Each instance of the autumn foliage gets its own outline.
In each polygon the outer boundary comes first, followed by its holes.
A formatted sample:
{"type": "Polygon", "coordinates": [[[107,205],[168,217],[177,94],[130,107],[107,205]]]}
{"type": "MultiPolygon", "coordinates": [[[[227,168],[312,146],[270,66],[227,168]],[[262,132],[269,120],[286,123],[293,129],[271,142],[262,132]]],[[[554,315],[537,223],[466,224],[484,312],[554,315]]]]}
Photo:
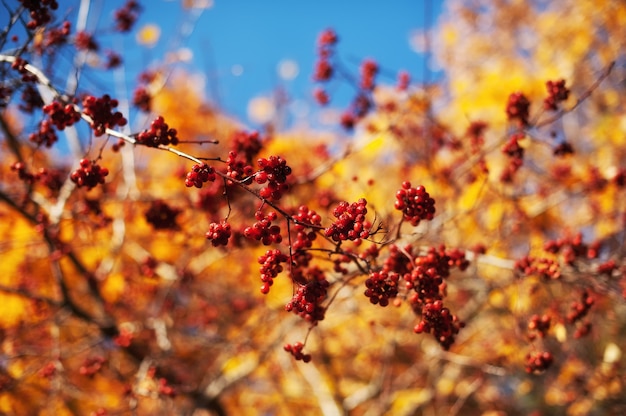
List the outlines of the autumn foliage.
{"type": "Polygon", "coordinates": [[[135,27],[147,2],[126,1],[92,33],[79,21],[66,21],[63,1],[21,0],[14,5],[2,4],[10,17],[0,35],[0,236],[0,413],[20,415],[291,414],[569,414],[620,414],[626,411],[622,350],[626,342],[626,203],[626,104],[624,90],[626,6],[612,1],[509,2],[489,1],[489,8],[452,1],[429,36],[430,51],[445,74],[437,83],[419,83],[407,72],[364,57],[359,66],[342,59],[342,34],[322,27],[314,45],[317,60],[311,71],[311,101],[333,112],[336,130],[279,128],[271,122],[258,131],[240,125],[198,94],[192,74],[181,72],[170,59],[141,71],[130,91],[112,84],[110,91],[76,74],[127,70],[124,54],[111,51],[99,32],[122,38],[134,31],[149,44],[155,29],[135,27]],[[347,84],[355,92],[347,108],[337,108],[333,94],[335,84],[347,84]]]}

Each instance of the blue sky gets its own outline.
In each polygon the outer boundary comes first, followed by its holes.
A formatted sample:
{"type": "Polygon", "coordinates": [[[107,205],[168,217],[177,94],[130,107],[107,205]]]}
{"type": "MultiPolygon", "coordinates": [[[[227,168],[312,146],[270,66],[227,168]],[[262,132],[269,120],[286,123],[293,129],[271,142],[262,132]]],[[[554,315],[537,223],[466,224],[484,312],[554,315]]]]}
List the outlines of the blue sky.
{"type": "MultiPolygon", "coordinates": [[[[443,3],[439,0],[396,0],[387,2],[368,0],[321,0],[309,1],[287,0],[213,0],[212,6],[195,19],[194,31],[182,43],[193,51],[192,70],[203,72],[207,78],[207,96],[228,113],[248,122],[246,110],[249,100],[258,95],[269,95],[279,84],[286,90],[290,98],[312,104],[310,94],[313,87],[311,76],[316,59],[315,44],[318,34],[326,28],[332,28],[339,34],[339,55],[357,71],[359,62],[367,57],[377,60],[388,73],[387,82],[393,82],[397,70],[406,69],[418,83],[424,76],[424,56],[415,52],[410,45],[411,35],[423,29],[426,24],[435,24],[443,3]],[[276,68],[285,60],[296,63],[298,69],[296,77],[290,80],[281,79],[276,68]]],[[[162,38],[150,54],[156,59],[176,42],[172,40],[188,14],[183,13],[180,1],[155,1],[145,8],[137,27],[154,22],[162,27],[162,38]]],[[[352,93],[349,88],[338,89],[337,105],[347,101],[352,93]]]]}
{"type": "MultiPolygon", "coordinates": [[[[91,31],[95,28],[103,48],[122,50],[128,71],[127,81],[131,89],[138,73],[150,63],[162,60],[166,53],[184,47],[190,50],[193,56],[186,69],[203,74],[206,80],[205,93],[208,98],[229,114],[251,125],[247,111],[249,100],[258,96],[269,96],[280,85],[290,98],[306,106],[313,106],[311,91],[314,85],[311,78],[316,56],[315,45],[318,34],[326,28],[333,28],[339,36],[339,56],[358,74],[358,64],[365,58],[374,58],[383,68],[382,81],[393,83],[397,70],[406,69],[416,82],[421,82],[426,74],[432,81],[433,73],[425,74],[424,55],[416,52],[411,48],[410,37],[429,24],[435,24],[442,8],[442,0],[394,0],[385,2],[370,0],[204,0],[212,5],[201,12],[185,10],[181,0],[138,0],[144,6],[135,30],[121,43],[105,32],[110,27],[113,11],[124,4],[125,0],[92,0],[87,29],[91,31]],[[134,33],[145,24],[157,24],[161,29],[161,36],[154,48],[138,48],[134,33]],[[297,70],[293,79],[280,78],[278,68],[281,62],[295,63],[297,70]],[[184,27],[192,27],[194,31],[180,37],[184,27]]],[[[75,23],[80,0],[59,0],[59,13],[75,23]]],[[[334,90],[334,103],[340,106],[346,104],[352,95],[352,91],[347,87],[334,90]]],[[[0,13],[1,22],[6,21],[6,10],[2,7],[0,13]]],[[[104,73],[96,76],[105,84],[108,74],[104,73]]]]}

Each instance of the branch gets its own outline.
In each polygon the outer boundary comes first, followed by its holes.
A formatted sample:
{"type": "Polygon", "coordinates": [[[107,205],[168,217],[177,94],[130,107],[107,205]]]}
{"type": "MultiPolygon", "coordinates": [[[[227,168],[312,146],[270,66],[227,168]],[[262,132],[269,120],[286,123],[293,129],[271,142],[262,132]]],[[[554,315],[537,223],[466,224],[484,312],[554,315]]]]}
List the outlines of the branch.
{"type": "Polygon", "coordinates": [[[539,128],[553,123],[561,118],[566,114],[573,111],[589,97],[610,74],[615,65],[616,61],[612,61],[596,81],[578,98],[576,102],[571,108],[567,109],[563,109],[553,116],[534,125],[535,128],[539,128]]]}

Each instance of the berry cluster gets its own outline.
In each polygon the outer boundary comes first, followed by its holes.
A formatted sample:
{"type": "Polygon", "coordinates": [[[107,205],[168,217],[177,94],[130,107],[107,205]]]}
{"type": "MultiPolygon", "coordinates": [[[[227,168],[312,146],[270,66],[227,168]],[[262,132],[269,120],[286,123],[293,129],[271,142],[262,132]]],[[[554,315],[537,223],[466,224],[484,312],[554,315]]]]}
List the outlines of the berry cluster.
{"type": "MultiPolygon", "coordinates": [[[[333,66],[330,61],[334,52],[334,48],[338,40],[336,33],[331,29],[327,29],[319,35],[317,45],[318,59],[315,65],[313,77],[314,80],[320,82],[327,82],[332,78],[334,71],[333,66]]],[[[327,92],[321,88],[316,88],[314,96],[315,94],[316,101],[323,105],[329,103],[329,98],[327,92]]]]}
{"type": "Polygon", "coordinates": [[[424,187],[420,185],[416,188],[411,187],[411,183],[407,181],[402,183],[402,188],[396,192],[396,200],[394,205],[395,209],[402,211],[404,220],[409,221],[413,226],[417,226],[421,220],[432,220],[435,212],[435,202],[426,191],[424,187]]]}
{"type": "Polygon", "coordinates": [[[17,172],[19,179],[28,183],[32,183],[36,180],[36,176],[29,171],[26,166],[23,162],[14,162],[10,167],[11,170],[17,172]]]}
{"type": "Polygon", "coordinates": [[[588,245],[583,242],[583,238],[581,233],[578,233],[573,236],[566,236],[553,240],[547,241],[543,247],[545,251],[555,254],[559,253],[562,255],[564,262],[571,265],[577,259],[583,258],[592,259],[597,257],[600,246],[599,240],[588,245]]]}
{"type": "Polygon", "coordinates": [[[227,169],[225,175],[234,181],[240,181],[244,184],[251,184],[253,179],[254,168],[250,164],[238,157],[239,153],[233,150],[231,150],[226,161],[227,165],[227,169]]]}
{"type": "Polygon", "coordinates": [[[432,333],[437,342],[446,350],[455,342],[455,336],[460,332],[458,331],[466,325],[459,320],[457,316],[452,314],[448,308],[444,307],[442,300],[437,300],[431,303],[426,303],[421,310],[422,319],[414,328],[414,333],[432,333]]]}
{"type": "Polygon", "coordinates": [[[166,396],[172,397],[176,396],[176,391],[173,387],[169,385],[167,380],[164,378],[159,378],[158,381],[157,386],[157,390],[158,394],[166,396]]]}
{"type": "Polygon", "coordinates": [[[71,173],[70,178],[78,187],[85,187],[89,190],[95,187],[99,184],[104,184],[105,178],[109,173],[108,169],[97,164],[88,159],[81,159],[79,163],[80,167],[71,173]]]}
{"type": "Polygon", "coordinates": [[[269,293],[270,287],[272,286],[274,278],[283,271],[282,263],[288,262],[289,257],[277,249],[276,249],[266,251],[266,253],[258,258],[258,263],[261,264],[260,271],[261,281],[263,282],[261,286],[261,293],[265,294],[269,293]]]}
{"type": "Polygon", "coordinates": [[[519,124],[523,127],[527,126],[529,123],[529,114],[530,102],[524,94],[520,92],[510,94],[506,107],[506,113],[509,120],[517,120],[519,124]]]}
{"type": "Polygon", "coordinates": [[[301,360],[306,363],[311,361],[311,355],[307,353],[308,354],[303,353],[304,344],[300,342],[297,342],[293,344],[285,344],[283,349],[293,355],[296,360],[301,360]]]}
{"type": "Polygon", "coordinates": [[[178,144],[177,130],[173,128],[169,128],[168,124],[166,124],[162,116],[159,116],[152,121],[149,129],[138,134],[136,138],[138,144],[144,145],[150,147],[157,147],[161,145],[165,146],[178,144]]]}
{"type": "Polygon", "coordinates": [[[275,201],[279,200],[288,189],[287,178],[291,173],[291,168],[286,164],[286,160],[278,156],[271,156],[267,159],[263,158],[258,159],[257,163],[261,170],[256,173],[254,180],[259,184],[263,184],[267,183],[267,186],[263,188],[259,191],[259,195],[263,198],[271,199],[275,201]]]}
{"type": "Polygon", "coordinates": [[[37,77],[26,69],[26,65],[29,63],[26,60],[18,56],[11,65],[12,69],[17,71],[21,76],[21,78],[24,83],[35,82],[37,81],[37,77]]]}
{"type": "Polygon", "coordinates": [[[471,148],[473,153],[477,153],[482,147],[485,141],[484,134],[487,128],[487,123],[480,121],[473,121],[468,127],[465,134],[466,137],[469,138],[471,148]]]}
{"type": "Polygon", "coordinates": [[[59,101],[54,101],[42,107],[44,113],[48,115],[51,123],[59,130],[63,130],[67,127],[71,126],[80,120],[81,117],[79,113],[72,104],[64,104],[59,101]]]}
{"type": "Polygon", "coordinates": [[[52,18],[49,10],[56,10],[58,7],[58,2],[55,0],[18,0],[25,8],[29,10],[29,14],[31,19],[27,24],[27,28],[31,30],[44,25],[50,22],[52,18]]]}
{"type": "Polygon", "coordinates": [[[327,297],[327,292],[330,285],[326,279],[323,272],[317,267],[313,267],[307,271],[311,280],[307,283],[299,286],[297,291],[289,302],[285,306],[286,311],[295,313],[313,325],[324,319],[326,309],[321,304],[327,297]]]}
{"type": "Polygon", "coordinates": [[[111,69],[119,67],[122,63],[122,56],[114,51],[108,50],[106,52],[106,63],[104,64],[104,68],[109,69],[111,69]]]}
{"type": "Polygon", "coordinates": [[[551,317],[546,314],[540,316],[537,314],[532,315],[528,324],[528,329],[530,332],[528,335],[529,340],[534,340],[538,336],[543,339],[550,327],[551,321],[551,317]]]}
{"type": "Polygon", "coordinates": [[[292,216],[294,223],[294,228],[296,231],[296,235],[292,242],[292,249],[295,251],[301,250],[312,247],[312,242],[316,239],[317,233],[313,230],[321,228],[321,216],[303,204],[298,209],[297,213],[292,216]]]}
{"type": "Polygon", "coordinates": [[[400,71],[398,74],[397,78],[397,82],[396,89],[399,91],[406,91],[408,88],[410,84],[411,80],[409,73],[405,71],[400,71]]]}
{"type": "Polygon", "coordinates": [[[79,373],[84,376],[92,377],[100,371],[106,362],[105,358],[98,356],[93,357],[89,357],[85,359],[83,363],[79,369],[79,373]]]}
{"type": "Polygon", "coordinates": [[[44,33],[44,38],[42,42],[34,44],[38,53],[42,55],[45,54],[51,54],[55,53],[55,49],[60,46],[66,44],[71,29],[71,25],[69,21],[64,21],[61,27],[47,29],[44,33]]]}
{"type": "Polygon", "coordinates": [[[545,352],[539,352],[532,354],[528,354],[526,357],[526,362],[525,371],[530,374],[532,373],[537,374],[542,373],[550,367],[553,362],[553,357],[551,353],[543,351],[545,352]]]}
{"type": "Polygon", "coordinates": [[[95,40],[92,34],[83,31],[77,33],[74,39],[74,43],[75,47],[79,50],[91,51],[93,52],[98,51],[99,47],[98,43],[95,40]]]}
{"type": "Polygon", "coordinates": [[[522,273],[523,276],[537,275],[546,280],[553,280],[561,278],[561,270],[558,262],[552,259],[546,258],[537,258],[530,256],[525,256],[515,262],[515,269],[522,273]]]}
{"type": "Polygon", "coordinates": [[[276,220],[277,216],[276,212],[270,212],[265,216],[260,210],[255,213],[256,222],[251,226],[246,227],[244,230],[244,235],[245,237],[259,241],[264,245],[276,244],[282,242],[281,230],[278,225],[271,225],[272,221],[276,220]]]}
{"type": "Polygon", "coordinates": [[[34,143],[38,146],[44,145],[49,148],[53,145],[58,141],[58,137],[54,129],[50,120],[44,120],[39,123],[39,128],[37,132],[29,134],[29,140],[34,143]]]}
{"type": "Polygon", "coordinates": [[[375,85],[374,79],[379,70],[378,65],[375,61],[368,59],[361,64],[360,72],[361,70],[360,88],[364,90],[370,91],[374,89],[375,85]]]}
{"type": "Polygon", "coordinates": [[[191,187],[202,188],[203,184],[210,181],[211,182],[215,181],[216,175],[214,168],[210,166],[205,163],[201,164],[197,164],[193,165],[191,171],[186,174],[185,183],[185,187],[191,187]]]}
{"type": "Polygon", "coordinates": [[[576,301],[571,304],[570,311],[566,318],[568,323],[572,324],[580,320],[586,316],[591,307],[595,302],[593,297],[586,290],[581,293],[580,301],[576,301]]]}
{"type": "Polygon", "coordinates": [[[123,126],[127,124],[127,121],[121,112],[113,112],[113,109],[118,106],[118,100],[112,99],[107,93],[100,98],[88,95],[82,101],[84,114],[92,118],[90,125],[96,136],[102,136],[107,128],[113,128],[116,126],[123,126]]]}
{"type": "Polygon", "coordinates": [[[205,235],[207,239],[211,241],[211,242],[214,247],[221,246],[226,246],[231,235],[231,228],[230,224],[225,221],[218,223],[211,223],[209,226],[209,230],[205,235]]]}
{"type": "Polygon", "coordinates": [[[169,206],[165,201],[160,200],[156,200],[151,203],[150,208],[146,211],[145,216],[147,222],[153,226],[153,228],[158,230],[163,229],[177,229],[176,218],[181,213],[180,209],[169,206]]]}
{"type": "Polygon", "coordinates": [[[313,97],[318,104],[324,106],[328,104],[330,102],[330,98],[327,92],[323,89],[319,87],[318,87],[313,90],[313,97]]]}
{"type": "Polygon", "coordinates": [[[151,109],[152,100],[152,96],[144,86],[138,86],[133,93],[132,104],[140,110],[144,112],[149,112],[151,109]]]}
{"type": "Polygon", "coordinates": [[[520,146],[519,141],[524,139],[525,137],[524,133],[520,132],[516,132],[510,136],[508,140],[500,150],[509,157],[509,163],[505,168],[500,176],[500,180],[507,183],[512,181],[516,172],[520,169],[523,164],[524,148],[520,146]]]}
{"type": "Polygon", "coordinates": [[[565,79],[561,79],[557,81],[552,81],[550,80],[546,82],[546,87],[548,92],[548,96],[544,100],[544,109],[549,110],[556,111],[560,103],[568,99],[570,91],[565,85],[565,79]]]}
{"type": "Polygon", "coordinates": [[[370,302],[385,307],[389,304],[389,299],[395,298],[398,293],[398,286],[399,274],[392,272],[390,273],[382,271],[378,271],[370,273],[368,278],[365,282],[366,289],[364,295],[369,298],[370,302]]]}
{"type": "Polygon", "coordinates": [[[241,130],[235,132],[232,137],[232,150],[239,154],[243,154],[247,163],[251,164],[253,160],[259,153],[262,149],[263,145],[258,131],[248,132],[241,130]]]}
{"type": "Polygon", "coordinates": [[[37,89],[31,85],[27,85],[22,92],[21,98],[21,102],[18,107],[22,111],[32,114],[35,110],[43,107],[44,103],[42,98],[37,89]]]}
{"type": "Polygon", "coordinates": [[[122,328],[117,336],[114,337],[113,340],[116,345],[122,348],[126,348],[130,346],[134,337],[134,333],[130,330],[126,328],[122,328]]]}
{"type": "Polygon", "coordinates": [[[333,215],[338,219],[325,230],[325,236],[332,238],[332,240],[338,242],[346,240],[355,240],[368,238],[370,234],[371,223],[365,220],[365,216],[367,212],[367,202],[363,197],[356,202],[351,204],[345,201],[340,202],[338,206],[333,211],[333,215]]]}
{"type": "Polygon", "coordinates": [[[138,12],[142,9],[136,0],[128,0],[124,6],[116,10],[114,14],[114,18],[116,26],[116,30],[123,32],[127,32],[131,30],[138,17],[138,12]]]}

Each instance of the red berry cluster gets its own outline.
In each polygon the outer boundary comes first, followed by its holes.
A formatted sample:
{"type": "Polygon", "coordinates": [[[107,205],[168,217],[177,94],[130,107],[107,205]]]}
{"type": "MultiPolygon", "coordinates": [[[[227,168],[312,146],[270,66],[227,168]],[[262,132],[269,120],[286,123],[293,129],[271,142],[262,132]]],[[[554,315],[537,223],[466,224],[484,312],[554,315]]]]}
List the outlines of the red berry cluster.
{"type": "Polygon", "coordinates": [[[145,87],[140,86],[135,89],[133,93],[132,104],[140,110],[144,112],[149,112],[151,109],[152,99],[151,95],[145,87]]]}
{"type": "Polygon", "coordinates": [[[360,88],[364,90],[370,91],[374,89],[375,85],[374,79],[379,69],[378,64],[374,61],[370,59],[366,59],[361,65],[360,72],[361,70],[360,88]]]}
{"type": "Polygon", "coordinates": [[[267,159],[263,158],[258,159],[257,163],[261,170],[256,173],[254,180],[259,184],[266,184],[268,185],[260,190],[259,195],[263,198],[271,199],[275,201],[279,200],[288,189],[287,178],[291,173],[291,168],[286,164],[286,160],[279,156],[271,156],[267,159]]]}
{"type": "Polygon", "coordinates": [[[18,56],[11,65],[12,69],[17,71],[21,76],[22,81],[26,83],[33,82],[37,82],[37,77],[26,69],[26,65],[29,63],[26,60],[18,56]]]}
{"type": "Polygon", "coordinates": [[[109,69],[111,69],[119,67],[122,63],[122,56],[114,51],[108,50],[106,52],[106,57],[107,59],[105,65],[104,63],[104,68],[109,69]]]}
{"type": "Polygon", "coordinates": [[[203,184],[210,181],[211,182],[215,181],[216,175],[214,168],[210,166],[205,163],[201,164],[197,164],[193,165],[191,171],[187,173],[185,180],[185,187],[191,187],[202,188],[203,184]]]}
{"type": "Polygon", "coordinates": [[[312,247],[312,242],[316,239],[317,233],[313,230],[321,228],[321,216],[303,204],[298,209],[297,213],[292,216],[294,223],[294,228],[296,231],[296,235],[292,242],[292,250],[297,251],[312,247]]]}
{"type": "Polygon", "coordinates": [[[264,245],[276,244],[282,242],[281,230],[278,225],[272,225],[271,223],[276,220],[277,216],[276,212],[270,212],[265,216],[260,210],[255,213],[256,222],[251,226],[246,227],[244,230],[244,235],[245,237],[259,241],[264,245]]]}
{"type": "Polygon", "coordinates": [[[28,183],[33,183],[37,177],[29,171],[26,166],[23,162],[14,162],[10,167],[11,170],[17,172],[19,179],[28,183]]]}
{"type": "Polygon", "coordinates": [[[69,21],[64,21],[61,27],[55,28],[51,28],[47,29],[44,33],[45,36],[42,42],[35,44],[35,48],[39,54],[50,54],[55,53],[55,48],[56,48],[67,43],[67,39],[70,33],[71,25],[69,21]]]}
{"type": "Polygon", "coordinates": [[[595,303],[594,298],[590,295],[588,291],[584,290],[581,294],[579,301],[576,301],[571,304],[570,311],[566,318],[568,323],[572,324],[580,320],[586,316],[591,307],[595,303]]]}
{"type": "Polygon", "coordinates": [[[561,270],[558,262],[552,259],[546,258],[537,258],[530,256],[525,256],[515,262],[515,269],[522,273],[523,276],[537,275],[547,280],[553,280],[561,278],[561,270]]]}
{"type": "Polygon", "coordinates": [[[177,229],[176,218],[181,213],[180,209],[172,207],[162,200],[156,200],[151,203],[150,207],[145,214],[146,221],[153,226],[153,228],[158,230],[163,229],[177,229]]]}
{"type": "Polygon", "coordinates": [[[34,143],[38,146],[44,145],[49,148],[53,145],[58,141],[58,137],[54,129],[50,120],[44,120],[40,122],[38,131],[29,135],[29,140],[34,143]]]}
{"type": "MultiPolygon", "coordinates": [[[[334,69],[331,61],[335,46],[338,40],[336,33],[331,29],[327,29],[319,35],[317,45],[318,59],[315,64],[313,79],[319,82],[327,82],[333,77],[334,69]]],[[[316,88],[314,96],[318,102],[323,105],[329,103],[329,98],[327,92],[321,88],[316,88]]]]}
{"type": "Polygon", "coordinates": [[[45,366],[40,369],[39,374],[40,376],[48,379],[52,379],[55,375],[57,371],[56,363],[52,362],[48,362],[45,366]]]}
{"type": "Polygon", "coordinates": [[[18,0],[25,8],[29,10],[29,14],[31,19],[27,24],[27,28],[31,30],[44,25],[50,22],[52,18],[49,9],[54,10],[58,9],[58,4],[56,0],[18,0]]]}
{"type": "Polygon", "coordinates": [[[85,187],[89,190],[95,187],[99,184],[104,184],[105,178],[109,173],[108,169],[97,164],[88,159],[81,159],[79,163],[80,167],[71,173],[70,178],[78,187],[85,187]]]}
{"type": "Polygon", "coordinates": [[[589,259],[593,259],[597,257],[600,246],[599,240],[588,245],[583,242],[583,238],[581,233],[578,233],[573,236],[566,236],[546,242],[543,247],[545,251],[555,254],[559,253],[562,255],[564,262],[571,265],[577,259],[585,258],[589,259]]]}
{"type": "Polygon", "coordinates": [[[261,264],[260,271],[261,281],[263,282],[261,286],[261,293],[265,294],[269,293],[270,288],[273,284],[273,279],[283,271],[282,263],[288,262],[289,257],[277,249],[276,249],[266,251],[266,253],[258,258],[258,263],[261,264]]]}
{"type": "Polygon", "coordinates": [[[410,84],[411,80],[409,73],[405,71],[400,71],[398,74],[397,79],[397,83],[396,87],[398,91],[406,91],[408,88],[410,84]]]}
{"type": "Polygon", "coordinates": [[[307,353],[308,354],[303,353],[304,344],[300,342],[297,342],[293,344],[285,344],[283,349],[293,355],[296,360],[301,360],[306,363],[311,362],[311,355],[307,353]]]}
{"type": "Polygon", "coordinates": [[[92,120],[90,124],[96,136],[102,136],[105,132],[106,128],[113,128],[116,126],[123,126],[127,124],[127,121],[121,112],[113,112],[113,109],[118,106],[118,100],[112,99],[107,93],[100,98],[88,95],[82,101],[84,114],[90,116],[92,120]]]}
{"type": "Polygon", "coordinates": [[[48,115],[51,123],[59,130],[63,130],[67,127],[71,126],[80,120],[81,117],[79,112],[75,108],[73,104],[64,104],[59,101],[54,101],[43,107],[43,112],[48,115]]]}
{"type": "Polygon", "coordinates": [[[369,298],[370,302],[375,305],[377,304],[385,308],[389,303],[389,299],[395,298],[398,293],[398,281],[400,277],[398,273],[381,271],[377,271],[369,274],[368,278],[365,282],[366,289],[364,295],[369,298]]]}
{"type": "Polygon", "coordinates": [[[327,105],[330,101],[330,98],[327,92],[323,89],[319,87],[318,87],[313,90],[313,96],[315,100],[318,104],[323,106],[327,105]]]}
{"type": "Polygon", "coordinates": [[[221,246],[226,246],[231,235],[231,228],[230,224],[225,221],[218,223],[211,223],[209,226],[209,230],[205,235],[207,239],[211,241],[211,242],[214,247],[221,246]]]}
{"type": "Polygon", "coordinates": [[[89,357],[85,359],[83,363],[79,369],[79,373],[84,376],[92,377],[100,371],[106,362],[105,358],[98,356],[93,357],[89,357]]]}
{"type": "Polygon", "coordinates": [[[241,130],[235,132],[232,137],[232,150],[238,154],[242,154],[245,158],[246,162],[250,164],[263,148],[263,144],[261,140],[259,132],[255,131],[251,132],[241,130]]]}
{"type": "Polygon", "coordinates": [[[92,51],[94,52],[98,50],[99,46],[95,40],[92,34],[82,31],[76,34],[74,41],[74,43],[77,49],[82,50],[92,51]]]}
{"type": "Polygon", "coordinates": [[[409,221],[413,226],[417,226],[421,220],[432,220],[435,212],[435,202],[426,191],[424,187],[420,185],[416,188],[411,187],[411,183],[407,181],[402,183],[402,188],[396,192],[396,200],[394,205],[395,209],[402,211],[404,220],[409,221]]]}
{"type": "Polygon", "coordinates": [[[116,10],[114,14],[114,18],[117,30],[121,32],[127,32],[131,30],[138,17],[138,14],[141,8],[138,2],[134,0],[128,0],[124,6],[116,10]]]}
{"type": "Polygon", "coordinates": [[[526,362],[525,371],[530,374],[532,373],[537,374],[542,373],[550,367],[553,362],[553,357],[551,353],[543,351],[545,352],[539,352],[532,354],[528,354],[526,357],[526,362]]]}
{"type": "Polygon", "coordinates": [[[480,121],[471,122],[466,131],[465,136],[469,139],[471,148],[473,153],[477,153],[483,146],[485,141],[484,134],[488,126],[486,122],[480,121]]]}
{"type": "Polygon", "coordinates": [[[419,310],[420,305],[431,303],[435,300],[441,300],[443,297],[442,289],[443,279],[449,276],[451,267],[456,265],[446,253],[444,245],[438,248],[430,247],[426,255],[416,257],[413,261],[413,267],[410,273],[405,273],[404,278],[406,281],[406,287],[416,292],[411,299],[412,305],[419,310]]]}
{"type": "Polygon", "coordinates": [[[30,85],[26,85],[21,95],[21,102],[18,107],[22,111],[32,114],[35,110],[43,107],[44,103],[42,98],[37,89],[30,85]]]}
{"type": "Polygon", "coordinates": [[[172,397],[176,396],[176,391],[173,387],[169,385],[167,380],[164,378],[159,378],[158,381],[158,386],[157,388],[158,394],[166,396],[172,397]]]}
{"type": "Polygon", "coordinates": [[[503,182],[511,182],[516,172],[520,169],[523,164],[524,148],[520,146],[519,141],[525,139],[525,134],[521,132],[516,132],[510,136],[508,141],[504,145],[501,150],[505,154],[509,157],[509,163],[502,172],[500,179],[503,182]]]}
{"type": "Polygon", "coordinates": [[[238,152],[231,150],[228,157],[226,161],[227,167],[226,176],[235,181],[240,181],[245,184],[251,184],[253,179],[254,169],[250,164],[238,157],[238,152]]]}
{"type": "Polygon", "coordinates": [[[437,300],[431,303],[426,303],[421,309],[422,320],[414,327],[414,333],[432,333],[437,342],[446,350],[455,342],[455,336],[460,332],[458,331],[466,325],[459,320],[457,316],[452,314],[448,308],[444,307],[442,300],[437,300]]]}
{"type": "Polygon", "coordinates": [[[506,113],[509,120],[517,120],[522,127],[526,127],[529,123],[529,114],[530,102],[524,94],[520,92],[510,94],[506,107],[506,113]]]}
{"type": "Polygon", "coordinates": [[[144,145],[150,147],[157,147],[161,145],[165,146],[178,144],[179,140],[177,136],[177,130],[169,127],[162,116],[159,116],[152,121],[149,129],[138,134],[136,139],[138,144],[144,145]]]}
{"type": "Polygon", "coordinates": [[[303,285],[299,285],[298,289],[290,301],[285,306],[286,311],[295,313],[313,325],[324,319],[326,309],[321,304],[327,297],[327,292],[330,285],[326,279],[323,272],[316,267],[308,270],[309,277],[310,281],[303,285]]]}
{"type": "Polygon", "coordinates": [[[618,266],[615,260],[611,259],[608,260],[602,263],[597,266],[597,271],[599,274],[603,274],[608,276],[612,276],[613,272],[614,271],[618,269],[618,266]]]}
{"type": "Polygon", "coordinates": [[[544,100],[544,108],[547,110],[551,110],[556,111],[560,103],[568,99],[570,91],[565,85],[565,79],[559,79],[561,80],[553,81],[550,80],[546,82],[546,87],[548,92],[548,96],[544,100]]]}
{"type": "Polygon", "coordinates": [[[543,339],[550,327],[551,321],[551,317],[546,314],[539,316],[537,313],[531,316],[528,324],[528,328],[529,332],[528,337],[530,340],[534,340],[538,336],[543,339]]]}
{"type": "Polygon", "coordinates": [[[124,329],[121,329],[118,335],[113,338],[114,343],[118,346],[124,348],[126,348],[130,346],[134,337],[134,333],[130,330],[126,328],[122,328],[124,329]]]}
{"type": "Polygon", "coordinates": [[[325,230],[325,236],[332,238],[332,240],[338,242],[346,240],[355,240],[368,238],[370,234],[370,229],[372,225],[369,221],[365,220],[365,216],[367,212],[367,202],[363,197],[356,202],[351,204],[345,201],[340,202],[338,206],[333,211],[333,215],[338,219],[325,230]]]}

